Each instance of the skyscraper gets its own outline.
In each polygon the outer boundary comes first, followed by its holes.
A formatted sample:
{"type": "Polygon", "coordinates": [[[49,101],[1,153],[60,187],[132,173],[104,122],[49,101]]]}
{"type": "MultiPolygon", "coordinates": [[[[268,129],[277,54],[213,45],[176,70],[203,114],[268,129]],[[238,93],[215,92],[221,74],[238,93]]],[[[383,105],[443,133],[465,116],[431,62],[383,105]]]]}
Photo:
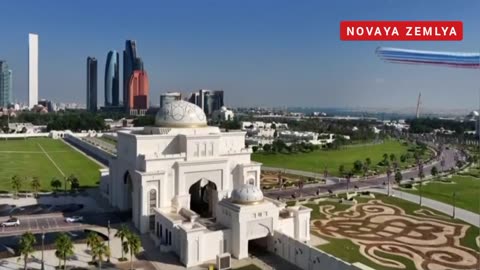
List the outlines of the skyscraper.
{"type": "Polygon", "coordinates": [[[209,116],[214,112],[212,111],[220,110],[221,107],[224,106],[224,92],[221,90],[210,90],[202,89],[200,90],[199,91],[199,96],[197,100],[197,105],[201,107],[204,111],[207,116],[209,116]]]}
{"type": "Polygon", "coordinates": [[[132,40],[127,40],[125,45],[125,49],[123,52],[123,103],[124,107],[128,110],[128,106],[130,98],[129,95],[129,88],[130,80],[135,69],[136,62],[137,57],[136,46],[136,41],[132,40]]]}
{"type": "Polygon", "coordinates": [[[132,75],[129,86],[129,99],[128,106],[129,110],[144,110],[148,109],[149,84],[148,77],[146,71],[135,70],[132,75]]]}
{"type": "Polygon", "coordinates": [[[28,71],[29,77],[29,83],[28,104],[28,108],[33,108],[38,102],[38,35],[36,34],[29,33],[29,67],[28,71]]]}
{"type": "Polygon", "coordinates": [[[105,90],[104,88],[105,94],[105,107],[114,106],[119,106],[119,53],[114,50],[108,53],[107,58],[105,69],[105,90]]]}
{"type": "Polygon", "coordinates": [[[5,108],[10,104],[12,103],[12,70],[9,69],[8,66],[7,62],[5,61],[0,60],[0,107],[5,108]]]}
{"type": "Polygon", "coordinates": [[[96,58],[92,57],[88,57],[87,60],[87,79],[86,83],[87,87],[87,110],[93,112],[97,111],[97,62],[96,58]]]}

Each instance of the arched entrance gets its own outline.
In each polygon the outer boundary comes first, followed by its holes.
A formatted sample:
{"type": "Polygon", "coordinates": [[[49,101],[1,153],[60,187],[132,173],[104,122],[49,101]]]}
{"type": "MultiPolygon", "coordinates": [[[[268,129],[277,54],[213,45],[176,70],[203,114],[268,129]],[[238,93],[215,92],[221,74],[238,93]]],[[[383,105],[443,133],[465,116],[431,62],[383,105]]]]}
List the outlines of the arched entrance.
{"type": "Polygon", "coordinates": [[[133,188],[132,179],[130,174],[127,170],[124,175],[124,188],[125,208],[128,211],[132,211],[132,204],[133,188]]]}
{"type": "Polygon", "coordinates": [[[217,193],[217,189],[216,184],[206,179],[201,179],[195,183],[191,186],[189,190],[190,196],[190,209],[197,213],[202,217],[213,217],[213,207],[214,209],[217,193]]]}

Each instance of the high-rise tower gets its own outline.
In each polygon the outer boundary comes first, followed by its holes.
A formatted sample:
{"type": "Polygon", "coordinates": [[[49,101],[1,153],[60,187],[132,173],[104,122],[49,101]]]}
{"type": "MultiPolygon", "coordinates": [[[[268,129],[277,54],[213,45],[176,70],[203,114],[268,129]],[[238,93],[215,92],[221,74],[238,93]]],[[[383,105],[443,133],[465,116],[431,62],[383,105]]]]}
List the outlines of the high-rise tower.
{"type": "Polygon", "coordinates": [[[128,109],[129,99],[130,101],[129,92],[129,86],[130,80],[135,69],[136,62],[137,57],[136,46],[136,41],[132,40],[127,40],[125,45],[125,49],[123,52],[123,104],[126,109],[128,109]]]}
{"type": "Polygon", "coordinates": [[[12,70],[9,69],[8,66],[7,62],[5,61],[0,60],[0,107],[5,108],[10,104],[12,103],[12,70]]]}
{"type": "Polygon", "coordinates": [[[29,36],[29,67],[28,71],[29,79],[28,105],[29,108],[33,108],[38,102],[38,35],[30,33],[29,36]]]}
{"type": "Polygon", "coordinates": [[[149,85],[148,76],[146,72],[147,71],[135,70],[132,75],[129,85],[129,97],[128,108],[135,110],[144,110],[148,109],[149,101],[148,99],[149,95],[149,85]]]}
{"type": "Polygon", "coordinates": [[[86,83],[87,87],[87,110],[93,112],[97,111],[97,62],[96,58],[92,57],[88,57],[87,60],[87,79],[86,83]]]}
{"type": "Polygon", "coordinates": [[[105,69],[105,86],[104,92],[105,96],[105,100],[104,102],[106,107],[113,106],[119,106],[119,53],[114,50],[108,53],[107,58],[105,69]]]}

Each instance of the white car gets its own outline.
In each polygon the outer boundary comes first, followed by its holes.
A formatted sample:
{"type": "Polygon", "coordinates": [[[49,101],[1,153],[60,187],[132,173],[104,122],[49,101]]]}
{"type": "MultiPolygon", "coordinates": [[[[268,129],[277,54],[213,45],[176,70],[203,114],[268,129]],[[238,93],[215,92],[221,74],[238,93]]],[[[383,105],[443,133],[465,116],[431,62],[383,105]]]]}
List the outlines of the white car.
{"type": "Polygon", "coordinates": [[[18,218],[11,218],[6,221],[2,222],[1,225],[3,227],[10,227],[19,226],[20,224],[20,222],[18,218]]]}
{"type": "Polygon", "coordinates": [[[83,221],[83,217],[81,216],[71,216],[73,217],[69,217],[65,218],[65,222],[70,223],[80,222],[83,221]]]}

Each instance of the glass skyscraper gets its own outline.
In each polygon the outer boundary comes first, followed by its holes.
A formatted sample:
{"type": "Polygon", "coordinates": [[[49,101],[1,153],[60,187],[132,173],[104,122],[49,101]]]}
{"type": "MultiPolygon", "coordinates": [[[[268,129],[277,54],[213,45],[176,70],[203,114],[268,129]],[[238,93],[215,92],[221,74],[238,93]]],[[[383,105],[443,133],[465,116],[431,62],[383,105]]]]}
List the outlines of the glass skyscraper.
{"type": "Polygon", "coordinates": [[[105,95],[105,107],[115,106],[119,106],[119,53],[114,50],[108,53],[107,58],[105,69],[105,89],[104,87],[105,95]]]}
{"type": "Polygon", "coordinates": [[[137,57],[136,46],[136,41],[132,40],[127,40],[125,45],[125,49],[123,52],[123,104],[126,109],[128,109],[129,99],[130,101],[129,92],[129,86],[131,77],[135,68],[136,61],[137,57]]]}
{"type": "Polygon", "coordinates": [[[6,108],[8,105],[12,103],[12,70],[10,70],[6,61],[4,61],[0,60],[0,107],[6,108]]]}
{"type": "Polygon", "coordinates": [[[88,57],[87,60],[87,110],[93,112],[97,111],[97,62],[96,58],[92,57],[88,57]]]}

